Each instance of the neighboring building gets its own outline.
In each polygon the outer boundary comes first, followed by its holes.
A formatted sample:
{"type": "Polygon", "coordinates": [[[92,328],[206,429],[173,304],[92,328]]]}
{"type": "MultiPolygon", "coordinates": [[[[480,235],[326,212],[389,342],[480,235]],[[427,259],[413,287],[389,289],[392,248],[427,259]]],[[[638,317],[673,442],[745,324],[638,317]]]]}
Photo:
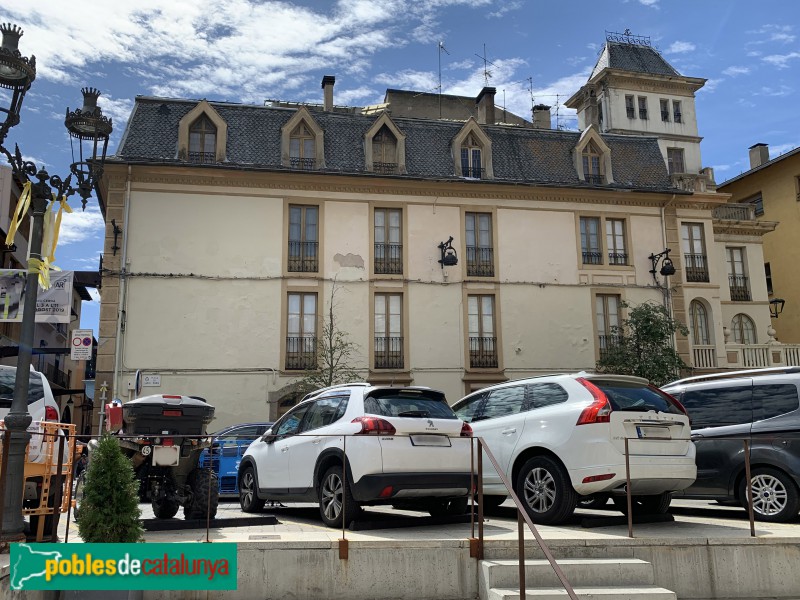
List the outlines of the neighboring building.
{"type": "Polygon", "coordinates": [[[768,144],[758,143],[749,148],[750,169],[724,183],[718,188],[731,196],[730,201],[739,205],[742,214],[760,221],[778,221],[780,226],[764,238],[764,270],[769,298],[785,300],[785,308],[772,323],[777,333],[777,338],[784,343],[800,343],[800,280],[797,276],[797,266],[800,262],[800,245],[796,242],[800,228],[800,214],[797,209],[800,198],[800,147],[770,160],[768,144]]]}
{"type": "Polygon", "coordinates": [[[761,235],[773,227],[712,212],[729,198],[708,188],[678,188],[669,174],[657,136],[608,134],[589,124],[581,133],[498,123],[493,88],[484,88],[474,102],[476,117],[457,121],[342,110],[333,104],[333,77],[325,77],[322,106],[256,106],[138,96],[119,148],[107,163],[99,201],[107,221],[97,379],[110,382],[109,396],[129,401],[136,371],[161,376],[161,386],[141,392],[198,394],[217,406],[218,425],[277,417],[297,400],[296,382],[316,361],[314,349],[336,285],[335,310],[341,327],[360,348],[356,366],[370,382],[427,385],[444,390],[452,401],[486,384],[547,372],[593,368],[622,312],[621,303],[664,302],[663,277],[653,278],[649,256],[669,246],[677,272],[669,281],[669,306],[679,319],[692,325],[692,338],[678,337],[677,347],[686,362],[698,368],[720,369],[781,362],[785,354],[767,353],[769,316],[764,278],[737,275],[762,270],[761,235]],[[458,265],[441,266],[440,243],[451,237],[458,265]],[[748,335],[726,340],[723,324],[736,318],[748,335]],[[121,243],[115,244],[111,220],[122,227],[121,243]]]}

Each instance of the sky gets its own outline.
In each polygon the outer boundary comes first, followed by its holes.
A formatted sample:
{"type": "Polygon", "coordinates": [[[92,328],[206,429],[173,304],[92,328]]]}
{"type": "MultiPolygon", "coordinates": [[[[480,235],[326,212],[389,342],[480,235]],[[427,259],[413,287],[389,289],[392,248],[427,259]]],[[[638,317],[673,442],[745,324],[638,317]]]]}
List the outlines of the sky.
{"type": "MultiPolygon", "coordinates": [[[[248,0],[40,0],[2,0],[0,22],[16,23],[25,31],[19,46],[23,55],[36,55],[37,77],[24,102],[20,124],[11,130],[5,145],[19,144],[23,156],[65,177],[73,155],[63,122],[66,110],[82,106],[81,87],[92,86],[102,90],[99,104],[115,125],[108,154],[116,150],[136,95],[216,100],[260,105],[269,99],[322,102],[321,76],[336,75],[335,104],[359,106],[381,102],[387,87],[436,93],[441,75],[442,93],[476,96],[487,83],[497,88],[496,104],[529,119],[532,102],[552,105],[560,128],[577,129],[574,112],[560,105],[584,84],[609,31],[649,36],[652,43],[681,74],[708,79],[696,100],[704,166],[713,166],[718,184],[748,169],[748,147],[759,142],[768,143],[772,158],[800,145],[796,98],[800,84],[800,3],[793,0],[573,0],[567,3],[532,0],[357,0],[284,2],[248,0]]],[[[71,202],[76,213],[64,217],[56,264],[64,270],[97,270],[105,228],[95,198],[82,213],[78,199],[71,202]]],[[[81,327],[99,329],[99,301],[83,302],[81,327]]],[[[0,89],[0,102],[8,99],[0,89]]]]}

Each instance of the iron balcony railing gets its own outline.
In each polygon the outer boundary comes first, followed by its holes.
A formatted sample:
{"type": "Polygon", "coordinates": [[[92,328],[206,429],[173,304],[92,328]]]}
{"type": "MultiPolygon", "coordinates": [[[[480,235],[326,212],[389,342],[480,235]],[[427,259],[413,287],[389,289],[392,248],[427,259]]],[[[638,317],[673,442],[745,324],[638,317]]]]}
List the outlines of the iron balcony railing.
{"type": "Polygon", "coordinates": [[[662,109],[661,114],[662,121],[668,122],[669,120],[669,111],[667,110],[663,110],[662,109]]]}
{"type": "Polygon", "coordinates": [[[643,120],[647,120],[648,118],[648,113],[647,109],[641,108],[639,110],[639,118],[643,120]]]}
{"type": "Polygon", "coordinates": [[[467,276],[489,277],[493,277],[494,273],[493,248],[489,247],[482,247],[466,246],[467,266],[467,276]]]}
{"type": "Polygon", "coordinates": [[[608,255],[609,261],[609,265],[628,265],[628,254],[623,252],[609,252],[608,255]]]}
{"type": "Polygon", "coordinates": [[[196,163],[204,163],[202,164],[212,163],[216,162],[216,158],[215,153],[211,152],[188,152],[189,162],[196,163]]]}
{"type": "Polygon", "coordinates": [[[626,107],[627,116],[630,120],[635,118],[635,111],[634,107],[630,106],[626,107]]]}
{"type": "Polygon", "coordinates": [[[598,346],[600,357],[604,357],[608,350],[615,346],[623,344],[623,336],[616,334],[602,334],[598,336],[598,346]]]}
{"type": "Polygon", "coordinates": [[[484,169],[477,167],[468,167],[462,165],[462,176],[469,178],[482,179],[483,177],[484,169]]]}
{"type": "Polygon", "coordinates": [[[403,274],[403,248],[402,244],[376,243],[374,246],[374,268],[376,274],[403,274]]]}
{"type": "Polygon", "coordinates": [[[288,262],[287,267],[290,272],[318,272],[318,242],[296,241],[288,241],[288,262]]]}
{"type": "Polygon", "coordinates": [[[707,259],[706,255],[694,253],[686,253],[684,257],[686,277],[686,282],[709,282],[709,275],[707,259]]]}
{"type": "Polygon", "coordinates": [[[712,212],[713,219],[725,220],[746,221],[755,221],[755,206],[752,204],[740,204],[730,203],[715,207],[712,212]]]}
{"type": "Polygon", "coordinates": [[[602,264],[603,256],[602,252],[596,251],[583,251],[582,254],[583,264],[599,265],[602,264]]]}
{"type": "Polygon", "coordinates": [[[290,157],[290,167],[303,170],[314,170],[315,166],[315,159],[310,158],[290,157]]]}
{"type": "Polygon", "coordinates": [[[604,182],[602,175],[596,174],[585,174],[584,177],[586,182],[593,185],[602,185],[604,182]]]}
{"type": "Polygon", "coordinates": [[[675,112],[674,115],[674,122],[677,123],[681,123],[682,121],[682,113],[680,112],[675,112]]]}
{"type": "Polygon", "coordinates": [[[747,276],[737,275],[729,275],[730,296],[732,301],[751,301],[751,295],[749,287],[749,279],[747,276]]]}
{"type": "Polygon", "coordinates": [[[403,337],[375,337],[374,342],[374,360],[376,369],[400,369],[404,368],[404,356],[403,347],[404,349],[403,337]]]}
{"type": "Polygon", "coordinates": [[[299,337],[291,336],[286,338],[286,370],[312,370],[317,368],[317,338],[304,336],[299,337]]]}
{"type": "Polygon", "coordinates": [[[469,337],[470,361],[470,367],[475,368],[498,368],[498,360],[496,342],[496,337],[469,337]]]}
{"type": "Polygon", "coordinates": [[[398,163],[382,162],[373,162],[373,172],[381,174],[396,174],[397,172],[398,163]]]}

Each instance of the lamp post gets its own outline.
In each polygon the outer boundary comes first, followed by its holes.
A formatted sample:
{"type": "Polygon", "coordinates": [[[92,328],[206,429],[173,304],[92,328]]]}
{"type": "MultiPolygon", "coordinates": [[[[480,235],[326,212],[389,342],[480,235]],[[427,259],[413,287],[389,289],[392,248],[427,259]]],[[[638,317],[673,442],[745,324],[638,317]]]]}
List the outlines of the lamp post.
{"type": "Polygon", "coordinates": [[[1,474],[5,479],[2,529],[0,533],[0,544],[4,545],[24,538],[24,523],[22,512],[25,450],[31,435],[26,431],[32,420],[27,403],[38,290],[38,275],[42,265],[42,249],[44,217],[51,201],[79,194],[84,208],[97,182],[101,178],[112,123],[96,105],[99,91],[93,88],[83,88],[84,103],[82,108],[66,112],[65,123],[70,136],[79,146],[77,161],[71,164],[69,175],[64,179],[56,175],[51,176],[44,168],[37,168],[34,163],[23,159],[18,145],[12,154],[3,144],[10,129],[19,123],[22,103],[36,76],[35,57],[23,57],[18,49],[18,43],[23,31],[14,24],[1,24],[2,44],[0,48],[0,87],[11,91],[11,99],[7,106],[0,104],[0,151],[9,161],[16,179],[26,186],[30,184],[30,212],[32,219],[28,267],[13,401],[5,421],[6,435],[10,436],[6,473],[1,474]]]}

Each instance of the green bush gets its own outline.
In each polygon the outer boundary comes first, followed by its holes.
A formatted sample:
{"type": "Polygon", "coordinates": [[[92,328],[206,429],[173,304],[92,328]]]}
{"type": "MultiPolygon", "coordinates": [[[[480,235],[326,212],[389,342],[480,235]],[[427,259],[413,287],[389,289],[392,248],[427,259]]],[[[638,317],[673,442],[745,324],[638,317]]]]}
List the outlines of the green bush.
{"type": "Polygon", "coordinates": [[[91,453],[89,464],[86,474],[84,492],[80,507],[79,532],[84,542],[97,542],[118,543],[143,541],[143,529],[140,522],[141,512],[138,505],[138,484],[130,460],[124,456],[116,439],[106,435],[101,438],[98,445],[91,453]]]}

